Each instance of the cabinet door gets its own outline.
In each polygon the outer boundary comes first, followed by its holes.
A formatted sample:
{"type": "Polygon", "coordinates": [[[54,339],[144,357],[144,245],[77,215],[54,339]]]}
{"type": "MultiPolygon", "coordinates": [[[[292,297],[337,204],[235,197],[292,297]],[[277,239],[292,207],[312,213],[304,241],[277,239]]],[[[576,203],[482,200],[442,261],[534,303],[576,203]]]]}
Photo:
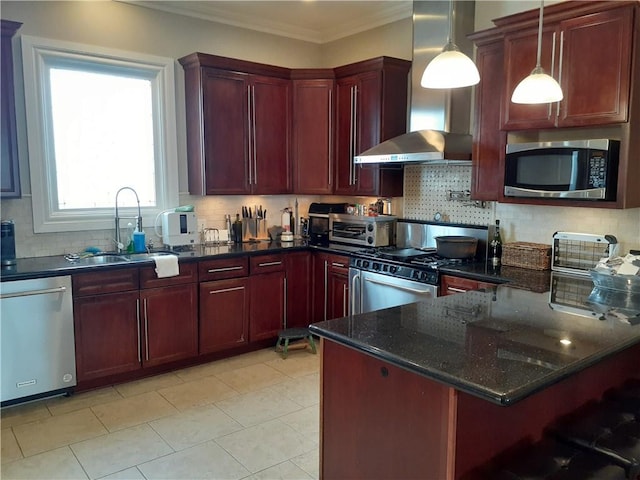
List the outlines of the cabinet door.
{"type": "Polygon", "coordinates": [[[311,252],[294,252],[286,254],[285,258],[286,274],[286,328],[301,327],[306,327],[312,322],[311,317],[311,296],[312,274],[311,252]]]}
{"type": "MultiPolygon", "coordinates": [[[[359,75],[355,99],[356,115],[356,135],[354,155],[358,155],[381,142],[382,116],[381,102],[382,94],[382,73],[376,71],[359,75]]],[[[354,168],[356,195],[377,195],[380,168],[371,165],[366,166],[359,165],[354,168]]]]}
{"type": "Polygon", "coordinates": [[[139,310],[138,290],[125,292],[74,298],[74,319],[76,354],[76,363],[78,382],[139,369],[141,365],[139,310]]]}
{"type": "Polygon", "coordinates": [[[486,44],[478,45],[476,56],[476,64],[480,72],[480,82],[476,88],[475,101],[475,128],[473,142],[473,158],[471,195],[474,200],[496,201],[501,199],[504,186],[504,161],[506,137],[504,133],[500,131],[501,103],[496,100],[501,98],[503,94],[503,75],[504,49],[502,39],[498,39],[486,44]]]}
{"type": "Polygon", "coordinates": [[[147,367],[196,356],[198,352],[197,337],[197,323],[198,319],[197,298],[197,284],[188,284],[141,290],[140,297],[142,304],[142,339],[143,365],[147,367]]]}
{"type": "Polygon", "coordinates": [[[284,325],[284,314],[285,310],[284,301],[285,294],[284,290],[285,276],[284,270],[276,272],[250,276],[250,309],[249,338],[251,342],[259,340],[277,337],[278,331],[282,329],[284,325]]]}
{"type": "Polygon", "coordinates": [[[320,252],[314,252],[312,256],[312,322],[315,323],[323,321],[327,319],[327,302],[328,298],[327,294],[328,268],[328,254],[320,252]]]}
{"type": "Polygon", "coordinates": [[[346,316],[349,314],[349,281],[348,276],[331,272],[330,271],[328,279],[328,319],[338,318],[346,316]]]}
{"type": "Polygon", "coordinates": [[[246,344],[248,340],[249,310],[249,287],[247,278],[236,278],[238,279],[221,280],[201,283],[199,288],[200,294],[199,353],[203,354],[235,347],[246,344]]]}
{"type": "Polygon", "coordinates": [[[5,198],[15,198],[21,196],[17,144],[17,140],[14,93],[13,70],[12,37],[21,25],[21,23],[2,20],[1,28],[0,61],[0,86],[1,90],[0,97],[0,132],[1,136],[0,147],[1,151],[0,162],[0,197],[5,198]]]}
{"type": "MultiPolygon", "coordinates": [[[[502,99],[503,110],[502,129],[511,130],[537,128],[549,128],[554,127],[556,120],[555,116],[556,104],[516,104],[511,101],[511,97],[517,85],[525,78],[530,75],[536,64],[538,30],[537,29],[528,29],[505,35],[504,39],[505,83],[505,92],[502,99]]],[[[559,41],[559,32],[553,27],[544,27],[541,54],[541,65],[546,73],[557,79],[558,62],[555,52],[556,45],[559,41]]]]}
{"type": "Polygon", "coordinates": [[[630,81],[633,14],[633,6],[615,9],[567,20],[561,23],[562,40],[560,57],[562,61],[560,74],[561,84],[565,97],[560,105],[558,125],[562,127],[606,124],[627,121],[630,81]]]}
{"type": "Polygon", "coordinates": [[[293,150],[294,192],[298,194],[331,194],[333,190],[333,139],[334,117],[334,81],[329,78],[319,80],[294,80],[293,85],[294,92],[293,121],[293,150]]]}
{"type": "MultiPolygon", "coordinates": [[[[202,79],[203,125],[188,125],[188,129],[200,128],[204,130],[204,190],[203,194],[243,194],[252,192],[249,182],[249,118],[248,75],[203,67],[201,71],[202,79]]],[[[190,181],[190,192],[197,195],[203,190],[190,181]]],[[[199,165],[189,165],[189,168],[203,168],[199,165]]]]}
{"type": "Polygon", "coordinates": [[[357,79],[355,76],[337,80],[336,95],[336,131],[335,135],[336,147],[335,184],[334,192],[338,194],[351,195],[355,193],[356,188],[353,158],[356,146],[355,141],[355,99],[357,88],[357,79]]]}
{"type": "Polygon", "coordinates": [[[291,90],[290,81],[276,78],[257,76],[251,76],[252,118],[251,141],[251,153],[253,157],[253,165],[250,176],[253,183],[252,192],[256,194],[280,194],[290,192],[291,188],[290,134],[291,90]]]}

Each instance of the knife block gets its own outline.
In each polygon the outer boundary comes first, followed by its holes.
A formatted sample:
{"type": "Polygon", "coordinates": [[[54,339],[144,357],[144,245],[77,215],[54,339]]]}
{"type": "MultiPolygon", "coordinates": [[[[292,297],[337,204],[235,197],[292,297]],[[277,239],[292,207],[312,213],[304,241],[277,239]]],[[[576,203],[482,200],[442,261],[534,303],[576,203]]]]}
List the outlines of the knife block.
{"type": "Polygon", "coordinates": [[[251,242],[251,241],[267,239],[268,237],[266,219],[256,219],[254,218],[250,219],[246,218],[242,220],[243,234],[242,241],[245,242],[251,242]]]}

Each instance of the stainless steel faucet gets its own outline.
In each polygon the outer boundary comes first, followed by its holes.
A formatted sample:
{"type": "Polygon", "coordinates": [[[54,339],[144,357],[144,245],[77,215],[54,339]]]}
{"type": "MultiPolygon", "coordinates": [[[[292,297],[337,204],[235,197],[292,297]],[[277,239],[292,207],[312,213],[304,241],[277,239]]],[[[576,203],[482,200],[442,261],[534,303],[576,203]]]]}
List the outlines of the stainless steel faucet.
{"type": "Polygon", "coordinates": [[[115,238],[116,248],[119,254],[126,248],[121,242],[120,221],[122,219],[135,219],[138,231],[142,231],[142,221],[140,203],[139,198],[137,192],[133,188],[129,187],[123,187],[118,190],[116,194],[115,205],[115,238]],[[118,210],[118,197],[121,191],[128,190],[133,192],[136,198],[138,211],[138,215],[135,217],[120,217],[118,210]]]}

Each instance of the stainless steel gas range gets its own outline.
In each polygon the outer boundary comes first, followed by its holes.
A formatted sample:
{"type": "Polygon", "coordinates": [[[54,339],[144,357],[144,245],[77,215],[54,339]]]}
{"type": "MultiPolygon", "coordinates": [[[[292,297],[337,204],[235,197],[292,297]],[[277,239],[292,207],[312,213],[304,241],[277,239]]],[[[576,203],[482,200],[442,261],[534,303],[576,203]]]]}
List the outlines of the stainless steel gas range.
{"type": "Polygon", "coordinates": [[[486,260],[486,250],[489,237],[492,233],[489,227],[421,222],[398,221],[397,228],[398,234],[396,246],[365,249],[351,252],[350,269],[350,313],[357,314],[430,299],[439,296],[440,268],[461,263],[486,260]],[[477,257],[467,260],[444,259],[436,254],[435,239],[436,235],[460,235],[473,236],[479,239],[477,257]]]}

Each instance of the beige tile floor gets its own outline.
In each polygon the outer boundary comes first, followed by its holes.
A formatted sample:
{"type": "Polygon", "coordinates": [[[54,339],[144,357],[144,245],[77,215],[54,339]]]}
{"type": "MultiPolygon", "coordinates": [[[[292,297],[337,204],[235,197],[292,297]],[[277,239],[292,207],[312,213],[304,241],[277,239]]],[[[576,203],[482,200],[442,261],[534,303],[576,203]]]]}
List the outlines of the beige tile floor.
{"type": "Polygon", "coordinates": [[[319,475],[318,458],[319,434],[319,356],[300,350],[291,352],[285,361],[272,348],[103,389],[48,399],[3,409],[1,413],[1,479],[226,479],[317,479],[319,475]]]}

